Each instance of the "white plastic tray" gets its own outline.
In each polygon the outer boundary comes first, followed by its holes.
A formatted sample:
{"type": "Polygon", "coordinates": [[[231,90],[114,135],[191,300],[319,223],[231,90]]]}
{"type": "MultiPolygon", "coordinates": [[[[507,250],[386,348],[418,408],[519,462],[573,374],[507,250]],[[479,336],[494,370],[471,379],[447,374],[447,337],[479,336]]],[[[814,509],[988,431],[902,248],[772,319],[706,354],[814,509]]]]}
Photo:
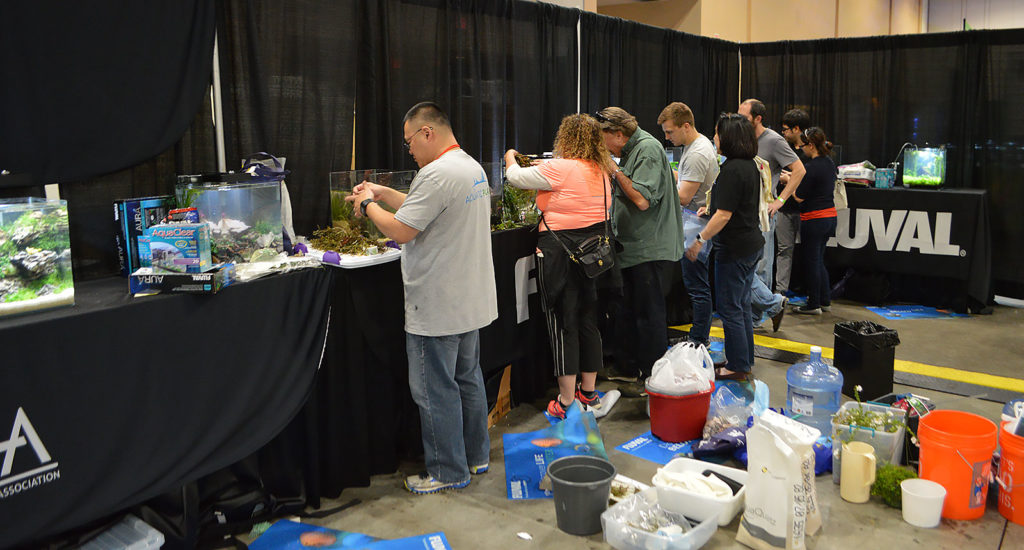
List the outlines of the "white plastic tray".
{"type": "Polygon", "coordinates": [[[747,471],[689,458],[681,457],[672,460],[663,468],[671,472],[695,471],[699,473],[708,470],[718,472],[742,484],[742,488],[729,499],[721,500],[698,494],[675,487],[667,486],[660,483],[660,479],[656,474],[651,482],[658,491],[658,499],[662,506],[666,509],[700,521],[717,516],[718,525],[725,526],[731,522],[743,506],[748,475],[747,471]]]}
{"type": "Polygon", "coordinates": [[[695,550],[704,546],[714,535],[719,527],[712,518],[702,521],[684,534],[669,536],[660,535],[643,531],[629,525],[622,518],[623,510],[634,504],[634,501],[642,499],[652,504],[656,504],[660,501],[657,491],[651,488],[632,495],[625,500],[603,512],[601,518],[603,533],[606,542],[612,547],[618,550],[695,550]]]}
{"type": "Polygon", "coordinates": [[[323,262],[323,251],[311,248],[308,254],[318,258],[324,265],[349,269],[358,268],[386,263],[393,261],[401,257],[401,250],[390,248],[385,252],[381,254],[369,255],[368,256],[343,254],[340,255],[340,264],[323,262]]]}

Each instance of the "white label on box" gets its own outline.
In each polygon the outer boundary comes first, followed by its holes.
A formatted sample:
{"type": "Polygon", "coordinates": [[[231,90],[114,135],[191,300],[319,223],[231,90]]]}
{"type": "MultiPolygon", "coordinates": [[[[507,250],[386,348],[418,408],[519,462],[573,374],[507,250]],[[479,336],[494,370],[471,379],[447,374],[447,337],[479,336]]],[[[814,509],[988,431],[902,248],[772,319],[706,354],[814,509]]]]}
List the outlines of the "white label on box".
{"type": "Polygon", "coordinates": [[[799,414],[805,416],[813,416],[813,397],[795,392],[792,392],[792,398],[791,409],[793,413],[799,414]]]}

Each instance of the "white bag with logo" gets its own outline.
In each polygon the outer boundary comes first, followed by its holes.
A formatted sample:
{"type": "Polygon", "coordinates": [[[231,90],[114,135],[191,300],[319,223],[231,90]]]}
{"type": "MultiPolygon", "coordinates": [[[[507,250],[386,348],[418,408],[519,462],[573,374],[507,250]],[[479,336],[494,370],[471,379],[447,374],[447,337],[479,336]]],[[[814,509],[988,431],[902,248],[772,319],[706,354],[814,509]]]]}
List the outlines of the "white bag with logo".
{"type": "Polygon", "coordinates": [[[814,456],[812,446],[820,435],[820,431],[767,409],[761,416],[755,418],[754,425],[747,431],[748,471],[747,492],[744,511],[736,538],[737,542],[758,550],[798,550],[805,547],[805,536],[815,534],[821,526],[821,517],[817,502],[814,480],[814,456]]]}

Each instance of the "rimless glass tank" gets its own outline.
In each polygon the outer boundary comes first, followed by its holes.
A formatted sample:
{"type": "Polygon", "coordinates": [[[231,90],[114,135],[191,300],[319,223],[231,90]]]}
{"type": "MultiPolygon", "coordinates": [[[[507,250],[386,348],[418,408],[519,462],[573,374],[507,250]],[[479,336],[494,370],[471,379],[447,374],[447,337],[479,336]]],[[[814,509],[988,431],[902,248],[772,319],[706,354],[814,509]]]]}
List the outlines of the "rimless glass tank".
{"type": "MultiPolygon", "coordinates": [[[[355,217],[353,210],[353,205],[345,200],[352,192],[353,188],[363,182],[367,181],[395,189],[404,193],[408,193],[417,171],[356,170],[356,171],[333,172],[329,174],[330,182],[331,213],[333,226],[350,228],[372,239],[380,239],[385,237],[372,222],[363,217],[355,217]]],[[[381,201],[377,204],[389,211],[394,211],[381,201]]]]}
{"type": "Polygon", "coordinates": [[[904,153],[903,183],[907,186],[938,187],[944,184],[946,163],[946,150],[942,147],[937,148],[922,148],[912,150],[908,148],[904,153]]]}
{"type": "Polygon", "coordinates": [[[279,181],[259,183],[220,184],[200,183],[181,183],[176,188],[177,201],[181,207],[196,207],[201,222],[207,223],[211,229],[211,255],[214,263],[226,262],[243,263],[273,258],[283,250],[283,230],[281,212],[281,187],[279,181]]]}
{"type": "Polygon", "coordinates": [[[66,201],[31,198],[0,199],[0,317],[61,306],[74,304],[74,289],[71,260],[68,214],[66,201]]]}

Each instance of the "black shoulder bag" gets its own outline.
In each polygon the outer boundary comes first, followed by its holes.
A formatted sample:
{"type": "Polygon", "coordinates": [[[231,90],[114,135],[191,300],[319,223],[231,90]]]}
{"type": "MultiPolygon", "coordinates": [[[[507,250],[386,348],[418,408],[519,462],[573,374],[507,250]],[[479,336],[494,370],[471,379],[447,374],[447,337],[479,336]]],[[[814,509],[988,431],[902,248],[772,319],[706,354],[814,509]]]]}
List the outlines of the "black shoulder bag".
{"type": "Polygon", "coordinates": [[[577,244],[574,250],[570,250],[558,235],[558,232],[548,227],[541,213],[541,221],[550,233],[566,252],[571,260],[582,267],[584,274],[589,278],[594,278],[613,267],[615,263],[613,249],[610,239],[608,227],[609,218],[607,204],[607,195],[604,191],[604,184],[602,191],[604,203],[604,234],[589,237],[577,244]]]}

